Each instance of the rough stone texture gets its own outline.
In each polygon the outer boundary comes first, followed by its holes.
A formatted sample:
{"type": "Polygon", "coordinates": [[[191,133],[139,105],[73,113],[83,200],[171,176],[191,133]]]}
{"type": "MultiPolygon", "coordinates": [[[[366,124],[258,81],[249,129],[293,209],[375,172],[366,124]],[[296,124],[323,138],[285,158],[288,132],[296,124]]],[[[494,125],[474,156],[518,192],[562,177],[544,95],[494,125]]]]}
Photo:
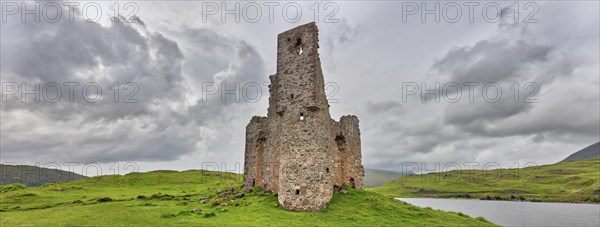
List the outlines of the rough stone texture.
{"type": "Polygon", "coordinates": [[[278,35],[277,64],[277,74],[269,76],[271,83],[269,87],[270,95],[267,117],[253,117],[246,128],[246,141],[244,175],[244,189],[249,190],[256,186],[260,186],[267,190],[277,193],[279,202],[285,209],[293,210],[314,211],[324,208],[331,199],[334,189],[344,184],[360,189],[363,183],[364,169],[361,163],[361,148],[359,122],[357,116],[343,116],[338,123],[330,117],[328,104],[325,93],[324,82],[318,51],[318,30],[315,23],[309,23],[282,33],[278,35]]]}

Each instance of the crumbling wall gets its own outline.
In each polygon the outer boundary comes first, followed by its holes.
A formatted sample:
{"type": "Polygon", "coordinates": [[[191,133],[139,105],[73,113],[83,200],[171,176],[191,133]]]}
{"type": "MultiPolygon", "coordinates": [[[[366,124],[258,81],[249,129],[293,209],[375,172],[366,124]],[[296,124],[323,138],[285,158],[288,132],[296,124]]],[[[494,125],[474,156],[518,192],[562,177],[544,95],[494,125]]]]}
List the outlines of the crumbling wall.
{"type": "Polygon", "coordinates": [[[267,128],[267,117],[262,117],[254,116],[246,127],[245,159],[244,166],[244,188],[250,189],[263,183],[264,166],[263,161],[267,135],[266,126],[267,128]]]}
{"type": "Polygon", "coordinates": [[[324,81],[318,51],[318,29],[313,22],[279,34],[277,40],[277,73],[269,77],[271,83],[269,87],[270,96],[267,117],[253,117],[246,129],[246,148],[244,174],[244,189],[249,190],[255,186],[261,186],[267,190],[278,193],[278,201],[286,209],[294,210],[315,211],[325,207],[332,198],[334,187],[347,184],[358,188],[362,187],[362,179],[364,172],[361,164],[360,137],[358,126],[358,119],[354,116],[343,116],[338,123],[331,119],[325,92],[324,81]]]}
{"type": "Polygon", "coordinates": [[[244,173],[244,189],[249,190],[257,186],[262,187],[267,190],[276,192],[277,191],[279,167],[279,158],[276,146],[273,146],[274,141],[269,134],[270,130],[269,129],[270,124],[267,117],[260,117],[254,116],[246,128],[246,135],[244,173]]]}
{"type": "Polygon", "coordinates": [[[361,144],[360,137],[359,122],[357,116],[348,115],[341,118],[339,122],[331,120],[331,138],[333,138],[331,141],[331,152],[335,163],[334,178],[333,182],[335,187],[340,187],[343,185],[348,185],[354,188],[362,188],[364,173],[364,169],[361,163],[361,144]]]}
{"type": "Polygon", "coordinates": [[[308,24],[280,34],[278,38],[278,53],[277,74],[272,78],[274,82],[278,83],[275,103],[280,124],[286,126],[274,136],[279,143],[281,149],[280,164],[280,172],[278,190],[278,200],[283,207],[293,210],[307,210],[311,211],[323,208],[331,199],[333,192],[331,173],[327,170],[332,167],[332,161],[329,150],[329,135],[328,124],[330,120],[329,109],[324,91],[324,83],[318,55],[318,32],[315,24],[308,24]]]}
{"type": "Polygon", "coordinates": [[[341,117],[340,122],[339,122],[341,134],[336,135],[336,143],[339,147],[343,147],[343,149],[338,149],[341,157],[341,165],[343,166],[344,172],[341,178],[341,184],[346,184],[354,188],[362,188],[364,173],[364,169],[361,163],[362,158],[361,151],[361,145],[359,125],[358,117],[351,115],[341,117]]]}

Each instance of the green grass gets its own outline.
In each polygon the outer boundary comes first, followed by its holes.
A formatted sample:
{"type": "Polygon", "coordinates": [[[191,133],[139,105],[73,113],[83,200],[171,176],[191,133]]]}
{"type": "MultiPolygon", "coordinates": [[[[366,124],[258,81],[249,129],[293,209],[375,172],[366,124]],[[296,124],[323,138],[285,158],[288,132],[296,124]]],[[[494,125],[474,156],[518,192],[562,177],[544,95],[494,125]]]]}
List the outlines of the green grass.
{"type": "Polygon", "coordinates": [[[456,198],[484,199],[519,200],[553,202],[577,202],[596,203],[600,202],[600,159],[563,162],[557,164],[517,169],[507,169],[482,171],[476,170],[460,170],[403,177],[380,187],[367,189],[372,192],[377,192],[390,197],[407,197],[456,198]]]}
{"type": "Polygon", "coordinates": [[[347,194],[336,193],[327,208],[317,212],[294,212],[285,210],[279,206],[275,195],[257,190],[251,193],[245,193],[241,199],[236,197],[241,192],[242,176],[237,174],[193,170],[184,172],[164,171],[93,177],[66,183],[51,184],[33,188],[15,187],[0,193],[0,226],[31,225],[37,226],[108,225],[143,225],[160,226],[167,225],[224,226],[240,225],[245,226],[271,225],[280,226],[384,226],[412,225],[455,226],[489,226],[494,225],[481,218],[474,219],[463,214],[416,207],[373,192],[349,189],[347,194]],[[194,211],[198,206],[201,210],[194,211]]]}

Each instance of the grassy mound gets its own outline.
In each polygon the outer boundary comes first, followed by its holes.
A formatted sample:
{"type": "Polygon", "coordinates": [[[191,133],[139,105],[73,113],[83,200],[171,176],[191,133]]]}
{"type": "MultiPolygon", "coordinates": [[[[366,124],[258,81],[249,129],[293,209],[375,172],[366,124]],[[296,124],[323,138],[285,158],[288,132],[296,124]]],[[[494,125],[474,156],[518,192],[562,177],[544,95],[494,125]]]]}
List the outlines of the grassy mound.
{"type": "Polygon", "coordinates": [[[507,169],[480,171],[471,171],[465,170],[434,173],[404,177],[377,188],[367,189],[368,191],[377,192],[390,197],[407,197],[462,198],[493,200],[519,200],[532,201],[600,203],[600,159],[588,160],[565,162],[542,166],[519,169],[507,169]]]}
{"type": "Polygon", "coordinates": [[[0,193],[0,226],[31,225],[102,225],[207,225],[211,226],[256,225],[296,226],[300,225],[337,226],[357,225],[361,226],[402,225],[488,226],[492,224],[481,218],[475,219],[462,214],[421,208],[397,201],[374,192],[348,189],[348,193],[344,194],[336,192],[332,201],[328,207],[318,212],[291,212],[279,207],[276,196],[258,189],[249,194],[240,190],[242,176],[237,174],[193,170],[184,172],[170,171],[159,171],[144,173],[134,173],[121,176],[115,175],[88,178],[66,183],[44,185],[36,188],[21,188],[0,193]]]}

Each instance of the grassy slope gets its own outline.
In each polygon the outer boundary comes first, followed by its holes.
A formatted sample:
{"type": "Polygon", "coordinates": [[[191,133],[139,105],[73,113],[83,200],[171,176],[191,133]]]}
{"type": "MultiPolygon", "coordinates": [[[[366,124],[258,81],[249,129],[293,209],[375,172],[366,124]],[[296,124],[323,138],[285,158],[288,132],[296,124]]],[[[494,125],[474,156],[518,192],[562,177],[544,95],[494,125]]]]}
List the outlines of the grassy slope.
{"type": "Polygon", "coordinates": [[[336,193],[328,208],[315,213],[287,211],[278,206],[276,196],[263,192],[246,193],[243,198],[235,198],[236,192],[231,193],[232,199],[225,199],[216,192],[233,187],[238,191],[241,184],[241,175],[192,170],[183,172],[163,171],[130,174],[123,176],[110,176],[94,177],[66,183],[55,184],[0,193],[0,226],[29,225],[151,225],[229,225],[275,225],[279,226],[316,225],[320,226],[343,225],[358,225],[362,226],[383,225],[457,225],[478,226],[493,225],[482,219],[474,219],[462,214],[420,208],[388,198],[379,194],[362,190],[351,190],[346,194],[336,193]],[[200,203],[199,198],[212,195],[216,197],[200,203]],[[202,208],[203,212],[199,213],[190,212],[196,207],[202,208]],[[113,201],[99,202],[103,197],[110,197],[113,201]],[[216,216],[206,217],[212,212],[216,216]],[[137,198],[143,195],[147,198],[137,198]],[[188,196],[190,200],[183,199],[188,196]]]}
{"type": "Polygon", "coordinates": [[[498,196],[504,199],[509,199],[513,194],[517,199],[520,195],[527,200],[555,202],[600,202],[600,177],[600,159],[576,161],[521,169],[509,169],[481,171],[471,171],[471,175],[468,170],[434,173],[404,177],[377,188],[367,189],[368,191],[377,192],[388,196],[399,197],[426,197],[447,198],[456,197],[477,199],[498,196]]]}

